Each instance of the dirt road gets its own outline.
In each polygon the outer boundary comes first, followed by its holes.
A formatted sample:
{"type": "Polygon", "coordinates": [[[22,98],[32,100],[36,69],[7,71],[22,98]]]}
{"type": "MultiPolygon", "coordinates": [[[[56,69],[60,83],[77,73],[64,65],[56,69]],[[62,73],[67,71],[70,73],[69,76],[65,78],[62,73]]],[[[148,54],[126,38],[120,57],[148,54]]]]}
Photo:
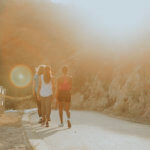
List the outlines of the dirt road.
{"type": "MultiPolygon", "coordinates": [[[[27,132],[28,132],[31,140],[35,147],[40,147],[44,146],[51,150],[150,150],[150,126],[121,120],[113,118],[94,112],[72,111],[72,128],[67,130],[67,126],[62,128],[58,128],[58,124],[59,120],[57,111],[52,111],[51,119],[52,119],[51,123],[49,128],[43,127],[39,124],[37,124],[38,118],[37,113],[35,112],[26,113],[24,117],[25,117],[26,123],[25,127],[27,132]],[[40,146],[40,141],[42,143],[40,146]]],[[[43,149],[46,150],[46,148],[43,149]]]]}

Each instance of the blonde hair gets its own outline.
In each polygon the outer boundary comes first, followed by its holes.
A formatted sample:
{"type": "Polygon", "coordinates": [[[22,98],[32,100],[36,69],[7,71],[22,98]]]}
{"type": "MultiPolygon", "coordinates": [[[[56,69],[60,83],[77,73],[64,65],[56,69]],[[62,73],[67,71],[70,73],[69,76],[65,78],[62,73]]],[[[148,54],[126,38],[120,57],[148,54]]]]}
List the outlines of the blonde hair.
{"type": "Polygon", "coordinates": [[[45,83],[49,83],[51,80],[52,76],[51,67],[50,66],[46,66],[45,68],[44,75],[44,79],[45,83]]]}

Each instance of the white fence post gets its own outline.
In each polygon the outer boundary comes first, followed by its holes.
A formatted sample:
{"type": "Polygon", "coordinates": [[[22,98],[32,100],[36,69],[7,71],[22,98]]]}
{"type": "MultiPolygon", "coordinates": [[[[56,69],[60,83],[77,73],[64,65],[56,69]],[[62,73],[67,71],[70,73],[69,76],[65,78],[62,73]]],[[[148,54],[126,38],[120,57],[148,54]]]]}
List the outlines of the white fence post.
{"type": "Polygon", "coordinates": [[[0,113],[4,113],[5,109],[5,99],[6,89],[1,86],[0,87],[0,113]]]}

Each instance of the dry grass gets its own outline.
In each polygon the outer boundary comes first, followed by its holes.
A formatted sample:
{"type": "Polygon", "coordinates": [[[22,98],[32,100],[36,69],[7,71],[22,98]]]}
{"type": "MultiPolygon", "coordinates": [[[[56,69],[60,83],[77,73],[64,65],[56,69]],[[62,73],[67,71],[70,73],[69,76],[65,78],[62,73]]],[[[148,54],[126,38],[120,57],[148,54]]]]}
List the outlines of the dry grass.
{"type": "Polygon", "coordinates": [[[74,95],[73,98],[72,107],[76,109],[80,109],[93,110],[104,112],[118,116],[121,116],[132,119],[136,121],[140,120],[145,121],[150,121],[150,100],[149,102],[150,94],[149,88],[150,86],[150,78],[149,73],[150,75],[149,69],[143,66],[134,66],[129,70],[131,71],[125,71],[124,67],[117,69],[119,70],[114,69],[112,77],[112,78],[113,79],[108,82],[100,77],[98,73],[93,74],[90,79],[85,80],[83,86],[80,86],[80,91],[79,93],[74,95]]]}
{"type": "Polygon", "coordinates": [[[6,114],[1,114],[0,117],[0,127],[5,126],[15,126],[13,125],[17,126],[21,126],[21,116],[17,114],[19,113],[4,113],[6,114]]]}
{"type": "Polygon", "coordinates": [[[17,109],[22,110],[26,109],[35,108],[36,107],[36,103],[33,99],[21,100],[8,100],[7,98],[6,103],[6,109],[12,109],[16,110],[17,109]]]}

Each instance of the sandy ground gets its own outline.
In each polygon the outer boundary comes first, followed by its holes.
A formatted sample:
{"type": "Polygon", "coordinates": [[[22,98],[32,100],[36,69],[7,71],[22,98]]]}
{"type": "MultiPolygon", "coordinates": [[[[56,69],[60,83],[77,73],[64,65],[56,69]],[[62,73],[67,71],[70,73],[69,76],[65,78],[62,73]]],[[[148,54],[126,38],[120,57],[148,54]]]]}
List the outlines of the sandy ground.
{"type": "Polygon", "coordinates": [[[52,121],[49,128],[42,127],[40,124],[37,124],[38,116],[36,112],[28,113],[29,121],[30,122],[27,126],[26,130],[28,130],[31,134],[31,130],[34,134],[31,138],[32,141],[36,140],[44,142],[47,146],[49,150],[136,150],[150,150],[150,126],[148,125],[141,124],[122,120],[113,118],[99,113],[87,111],[72,111],[72,125],[73,125],[71,129],[67,129],[66,123],[63,128],[58,128],[58,124],[59,120],[57,111],[52,111],[51,117],[52,121]]]}
{"type": "Polygon", "coordinates": [[[31,150],[31,147],[27,139],[26,138],[24,130],[22,126],[21,119],[22,114],[18,113],[10,112],[9,113],[1,114],[0,117],[0,150],[31,150]]]}

